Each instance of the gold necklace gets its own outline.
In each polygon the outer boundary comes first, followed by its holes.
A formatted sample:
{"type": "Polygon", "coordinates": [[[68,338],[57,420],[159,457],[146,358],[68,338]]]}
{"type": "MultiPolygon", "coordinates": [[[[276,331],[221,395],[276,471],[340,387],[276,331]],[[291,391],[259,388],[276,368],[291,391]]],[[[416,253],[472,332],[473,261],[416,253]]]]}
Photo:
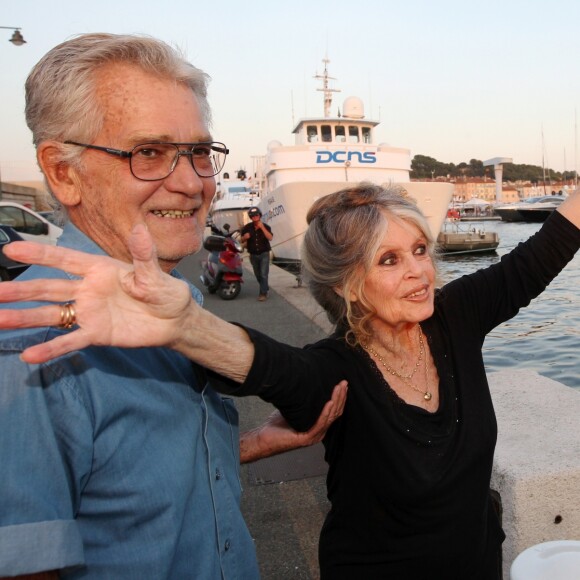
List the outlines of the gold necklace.
{"type": "Polygon", "coordinates": [[[427,359],[425,355],[425,351],[421,327],[419,325],[419,355],[414,367],[410,374],[404,375],[396,371],[388,365],[382,356],[370,346],[366,344],[361,344],[364,349],[379,360],[383,367],[392,375],[399,378],[408,386],[417,392],[422,394],[425,401],[430,401],[432,398],[432,393],[428,390],[425,391],[417,387],[412,381],[412,379],[418,368],[422,359],[424,359],[425,380],[425,384],[427,384],[427,359]]]}

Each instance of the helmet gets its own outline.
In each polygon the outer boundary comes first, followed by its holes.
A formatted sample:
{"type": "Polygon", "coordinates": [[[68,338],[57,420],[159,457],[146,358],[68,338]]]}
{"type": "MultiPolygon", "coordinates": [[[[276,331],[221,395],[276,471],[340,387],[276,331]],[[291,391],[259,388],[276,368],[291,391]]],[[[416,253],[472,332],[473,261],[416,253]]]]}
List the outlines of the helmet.
{"type": "Polygon", "coordinates": [[[258,215],[258,216],[262,216],[262,213],[258,207],[254,206],[252,207],[250,207],[248,211],[248,216],[251,217],[258,215]]]}

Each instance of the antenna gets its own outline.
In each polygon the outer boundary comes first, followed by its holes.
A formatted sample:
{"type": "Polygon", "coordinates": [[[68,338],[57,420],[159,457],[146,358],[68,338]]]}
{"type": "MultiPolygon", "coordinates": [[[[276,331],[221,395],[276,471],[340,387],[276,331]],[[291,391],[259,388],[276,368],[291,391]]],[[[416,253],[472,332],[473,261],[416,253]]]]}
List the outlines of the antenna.
{"type": "Polygon", "coordinates": [[[295,124],[294,107],[293,90],[291,90],[291,105],[292,123],[293,128],[295,124]]]}
{"type": "Polygon", "coordinates": [[[566,178],[565,180],[567,170],[566,169],[566,149],[564,146],[564,152],[563,150],[564,156],[564,171],[562,176],[562,180],[563,184],[564,185],[566,181],[566,178]]]}
{"type": "Polygon", "coordinates": [[[545,146],[544,139],[543,122],[541,126],[542,148],[542,160],[543,178],[543,182],[544,194],[546,194],[546,184],[545,163],[545,146]]]}
{"type": "Polygon", "coordinates": [[[576,114],[576,109],[574,109],[574,189],[578,189],[578,172],[576,167],[578,160],[578,128],[576,114]]]}
{"type": "Polygon", "coordinates": [[[371,112],[371,118],[373,118],[374,112],[373,113],[372,86],[372,80],[369,75],[369,109],[371,112]]]}
{"type": "Polygon", "coordinates": [[[330,111],[332,103],[332,92],[341,92],[340,89],[337,89],[329,87],[329,80],[336,80],[335,78],[328,75],[328,70],[327,66],[330,61],[326,56],[323,60],[324,66],[324,71],[322,75],[316,74],[313,78],[323,80],[323,88],[316,89],[324,93],[324,117],[330,117],[330,111]]]}

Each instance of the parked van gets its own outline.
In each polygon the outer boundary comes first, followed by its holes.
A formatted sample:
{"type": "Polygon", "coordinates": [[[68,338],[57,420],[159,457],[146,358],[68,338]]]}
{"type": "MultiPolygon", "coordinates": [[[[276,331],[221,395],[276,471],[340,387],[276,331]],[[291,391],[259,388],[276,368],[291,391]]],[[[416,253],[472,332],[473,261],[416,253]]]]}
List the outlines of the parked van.
{"type": "Polygon", "coordinates": [[[61,234],[63,230],[59,227],[51,223],[45,218],[29,208],[12,201],[0,201],[0,224],[7,225],[13,228],[23,239],[33,241],[45,243],[54,245],[61,234]]]}

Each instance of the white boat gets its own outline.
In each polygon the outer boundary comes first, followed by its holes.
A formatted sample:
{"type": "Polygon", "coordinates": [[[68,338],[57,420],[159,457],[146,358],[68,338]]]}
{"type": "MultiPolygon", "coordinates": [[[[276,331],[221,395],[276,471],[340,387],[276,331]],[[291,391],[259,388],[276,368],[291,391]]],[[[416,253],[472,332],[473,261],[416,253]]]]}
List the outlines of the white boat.
{"type": "Polygon", "coordinates": [[[564,195],[552,195],[541,199],[535,203],[520,207],[518,211],[524,222],[544,222],[550,215],[566,198],[564,195]]]}
{"type": "Polygon", "coordinates": [[[547,195],[543,196],[531,197],[518,202],[495,206],[494,213],[500,216],[502,221],[511,222],[543,222],[564,200],[567,197],[563,195],[547,195]]]}
{"type": "Polygon", "coordinates": [[[373,132],[379,122],[365,119],[363,102],[355,96],[345,99],[343,107],[336,117],[329,116],[333,92],[339,91],[329,87],[328,59],[324,59],[324,74],[315,76],[323,82],[324,104],[324,116],[301,119],[293,130],[295,145],[284,146],[278,140],[268,143],[266,155],[255,159],[255,175],[260,191],[260,207],[263,213],[263,220],[272,227],[274,235],[272,246],[275,261],[281,263],[299,261],[301,244],[306,226],[306,213],[313,202],[320,197],[363,181],[384,185],[395,184],[402,186],[417,203],[426,216],[434,237],[439,233],[453,194],[453,185],[448,183],[410,182],[411,153],[408,149],[374,143],[373,132]]]}
{"type": "Polygon", "coordinates": [[[237,179],[230,179],[226,172],[217,184],[216,194],[209,211],[209,217],[212,223],[224,232],[224,225],[229,224],[231,232],[241,228],[250,221],[246,213],[250,207],[258,205],[259,199],[259,193],[251,186],[251,182],[246,179],[244,172],[238,172],[237,179]]]}

